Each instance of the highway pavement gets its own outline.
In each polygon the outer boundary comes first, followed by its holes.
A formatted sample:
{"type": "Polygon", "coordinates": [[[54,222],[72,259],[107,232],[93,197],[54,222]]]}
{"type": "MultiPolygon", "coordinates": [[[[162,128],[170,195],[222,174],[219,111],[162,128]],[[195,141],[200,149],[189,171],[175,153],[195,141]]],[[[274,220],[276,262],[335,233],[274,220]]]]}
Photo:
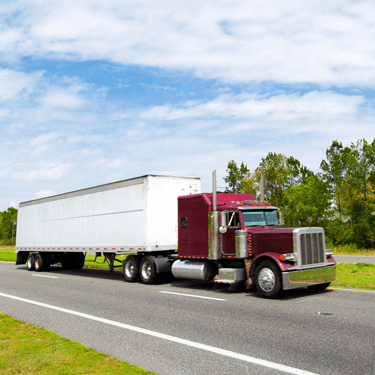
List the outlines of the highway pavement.
{"type": "Polygon", "coordinates": [[[371,263],[375,264],[375,256],[342,256],[334,255],[333,258],[334,258],[336,262],[353,263],[371,263]]]}
{"type": "Polygon", "coordinates": [[[162,282],[156,285],[132,284],[121,281],[119,271],[111,274],[106,270],[85,269],[77,271],[65,271],[58,267],[52,267],[51,271],[40,273],[26,271],[26,266],[16,266],[10,263],[0,262],[0,311],[22,320],[54,331],[63,336],[161,375],[210,374],[340,374],[375,374],[374,358],[375,350],[375,291],[360,291],[329,289],[322,293],[312,294],[306,288],[287,292],[278,300],[259,299],[254,292],[229,292],[227,286],[187,281],[162,282]]]}

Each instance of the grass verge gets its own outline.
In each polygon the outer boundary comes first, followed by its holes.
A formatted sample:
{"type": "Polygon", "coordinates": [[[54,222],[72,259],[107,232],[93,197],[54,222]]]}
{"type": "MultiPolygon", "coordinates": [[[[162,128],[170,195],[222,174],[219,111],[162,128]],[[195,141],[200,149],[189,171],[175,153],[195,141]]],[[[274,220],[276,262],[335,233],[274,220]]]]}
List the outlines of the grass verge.
{"type": "MultiPolygon", "coordinates": [[[[105,257],[104,256],[98,257],[96,259],[95,255],[86,255],[85,262],[85,266],[83,267],[90,268],[103,268],[107,269],[109,268],[109,264],[105,261],[105,257]]],[[[5,250],[0,248],[0,261],[16,262],[17,256],[14,249],[9,247],[5,250]]],[[[121,261],[126,257],[124,256],[118,256],[115,258],[121,261]]],[[[115,265],[121,265],[121,263],[117,262],[116,261],[115,265]]]]}
{"type": "Polygon", "coordinates": [[[0,373],[9,375],[16,374],[39,374],[43,375],[50,374],[56,375],[63,374],[88,374],[92,375],[97,374],[112,374],[153,375],[153,373],[146,371],[139,367],[109,356],[92,349],[87,348],[85,345],[63,338],[59,335],[42,328],[29,324],[0,313],[0,337],[2,338],[0,342],[0,373]]]}
{"type": "Polygon", "coordinates": [[[373,249],[359,249],[354,245],[342,245],[344,246],[330,247],[328,248],[332,248],[334,255],[341,255],[358,256],[362,255],[363,256],[375,256],[375,250],[373,249]]]}
{"type": "Polygon", "coordinates": [[[375,264],[357,263],[338,263],[337,265],[336,280],[330,284],[333,286],[337,286],[354,288],[375,289],[375,264]]]}

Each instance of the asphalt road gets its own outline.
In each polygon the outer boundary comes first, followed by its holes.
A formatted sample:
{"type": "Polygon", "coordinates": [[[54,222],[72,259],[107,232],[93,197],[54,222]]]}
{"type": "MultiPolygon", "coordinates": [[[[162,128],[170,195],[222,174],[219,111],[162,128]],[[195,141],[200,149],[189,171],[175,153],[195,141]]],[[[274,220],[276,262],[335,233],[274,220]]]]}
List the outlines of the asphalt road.
{"type": "Polygon", "coordinates": [[[375,264],[375,256],[342,256],[334,255],[333,258],[334,258],[336,262],[353,263],[371,263],[375,264]]]}
{"type": "Polygon", "coordinates": [[[303,371],[318,374],[375,374],[374,358],[375,350],[375,290],[366,292],[331,289],[319,294],[311,294],[305,289],[288,292],[280,300],[266,300],[258,298],[254,292],[229,293],[225,286],[183,281],[155,285],[131,284],[120,281],[119,273],[110,274],[102,270],[64,271],[57,267],[46,273],[28,272],[24,266],[0,262],[0,311],[27,322],[41,326],[115,357],[143,367],[158,374],[224,374],[308,374],[303,371]]]}

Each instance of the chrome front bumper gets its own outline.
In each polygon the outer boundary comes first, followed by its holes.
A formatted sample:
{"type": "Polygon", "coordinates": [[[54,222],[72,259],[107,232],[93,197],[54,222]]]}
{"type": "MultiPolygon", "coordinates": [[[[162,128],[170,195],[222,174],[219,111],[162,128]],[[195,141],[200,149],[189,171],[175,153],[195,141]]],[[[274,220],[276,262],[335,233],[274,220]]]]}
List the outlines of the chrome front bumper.
{"type": "Polygon", "coordinates": [[[305,286],[317,284],[327,283],[335,280],[336,276],[336,266],[334,263],[333,265],[310,269],[306,269],[293,271],[282,272],[283,290],[286,290],[298,288],[305,286]]]}

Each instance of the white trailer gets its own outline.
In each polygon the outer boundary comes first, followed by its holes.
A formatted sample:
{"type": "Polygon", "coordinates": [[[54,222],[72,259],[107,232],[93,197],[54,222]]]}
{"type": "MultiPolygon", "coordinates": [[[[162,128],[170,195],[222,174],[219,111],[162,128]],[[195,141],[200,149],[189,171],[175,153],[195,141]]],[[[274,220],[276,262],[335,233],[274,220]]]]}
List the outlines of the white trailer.
{"type": "MultiPolygon", "coordinates": [[[[29,269],[41,270],[49,268],[50,264],[60,262],[66,268],[82,268],[85,254],[93,254],[104,253],[111,261],[111,268],[116,254],[135,252],[142,254],[151,254],[156,257],[160,254],[177,251],[177,196],[201,193],[201,183],[199,178],[147,175],[135,178],[20,203],[18,212],[16,248],[17,254],[17,265],[26,263],[29,269]]],[[[165,256],[154,262],[159,271],[169,267],[164,263],[165,256]]],[[[127,266],[130,272],[130,267],[139,266],[139,256],[133,265],[127,266]]]]}

